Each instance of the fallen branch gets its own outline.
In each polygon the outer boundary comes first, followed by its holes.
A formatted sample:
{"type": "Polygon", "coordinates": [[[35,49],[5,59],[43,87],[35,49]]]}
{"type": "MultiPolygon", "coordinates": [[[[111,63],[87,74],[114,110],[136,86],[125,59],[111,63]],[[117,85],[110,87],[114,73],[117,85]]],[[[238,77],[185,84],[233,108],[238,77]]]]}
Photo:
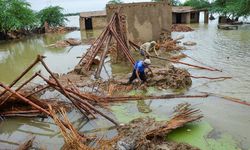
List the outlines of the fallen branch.
{"type": "Polygon", "coordinates": [[[162,60],[168,61],[173,63],[177,63],[189,66],[196,68],[207,70],[212,71],[219,71],[217,69],[205,67],[191,64],[179,61],[169,59],[156,56],[150,56],[150,57],[162,60]]]}
{"type": "Polygon", "coordinates": [[[181,52],[183,54],[187,57],[194,61],[195,61],[201,64],[213,69],[217,71],[222,72],[222,70],[220,69],[215,68],[208,65],[200,61],[189,56],[188,55],[181,52]]]}
{"type": "Polygon", "coordinates": [[[129,101],[133,101],[149,99],[162,99],[162,100],[166,99],[183,98],[205,98],[209,96],[209,94],[199,95],[191,95],[175,94],[169,94],[169,95],[153,96],[124,96],[118,97],[120,96],[110,97],[100,97],[99,101],[100,100],[102,102],[116,102],[129,101]]]}
{"type": "Polygon", "coordinates": [[[203,93],[208,94],[214,96],[224,99],[228,101],[234,102],[240,104],[248,106],[250,106],[250,103],[246,101],[244,101],[240,99],[232,97],[219,94],[207,92],[200,92],[203,93]]]}
{"type": "Polygon", "coordinates": [[[230,79],[233,77],[213,77],[199,76],[194,76],[190,75],[191,79],[192,78],[200,79],[201,78],[213,80],[220,79],[230,79]]]}

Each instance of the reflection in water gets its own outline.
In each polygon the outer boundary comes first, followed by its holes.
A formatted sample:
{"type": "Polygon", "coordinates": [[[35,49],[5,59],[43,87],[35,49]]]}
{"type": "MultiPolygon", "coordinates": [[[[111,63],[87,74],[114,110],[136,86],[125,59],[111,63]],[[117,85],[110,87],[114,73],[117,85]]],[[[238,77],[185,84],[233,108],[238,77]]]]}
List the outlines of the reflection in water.
{"type": "Polygon", "coordinates": [[[152,112],[152,109],[150,109],[150,106],[152,102],[152,101],[153,100],[149,101],[149,104],[145,104],[147,103],[143,100],[139,100],[141,101],[137,101],[137,107],[139,112],[144,113],[148,113],[152,112]]]}

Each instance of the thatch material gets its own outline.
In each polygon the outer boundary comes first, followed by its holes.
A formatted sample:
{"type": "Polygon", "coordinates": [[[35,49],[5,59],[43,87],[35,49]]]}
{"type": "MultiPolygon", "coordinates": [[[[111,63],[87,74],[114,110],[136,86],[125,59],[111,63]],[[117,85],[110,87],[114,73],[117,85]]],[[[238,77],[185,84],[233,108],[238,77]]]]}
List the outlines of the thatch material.
{"type": "Polygon", "coordinates": [[[73,126],[70,122],[66,114],[66,111],[63,109],[61,109],[59,113],[62,118],[64,122],[62,122],[62,121],[56,113],[52,108],[53,107],[49,106],[49,112],[50,112],[55,123],[59,128],[62,135],[64,139],[65,143],[62,149],[65,150],[91,150],[91,148],[90,148],[84,144],[87,140],[87,138],[81,136],[78,132],[73,126]]]}

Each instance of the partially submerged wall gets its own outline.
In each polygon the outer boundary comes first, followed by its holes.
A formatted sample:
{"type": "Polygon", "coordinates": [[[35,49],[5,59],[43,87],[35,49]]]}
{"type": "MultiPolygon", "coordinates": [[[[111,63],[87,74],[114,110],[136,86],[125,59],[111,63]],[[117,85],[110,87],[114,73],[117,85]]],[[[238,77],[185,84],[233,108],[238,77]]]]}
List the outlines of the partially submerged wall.
{"type": "Polygon", "coordinates": [[[127,35],[130,40],[135,41],[139,40],[141,41],[145,41],[156,40],[160,38],[160,35],[162,31],[166,31],[170,33],[171,33],[172,17],[172,10],[170,5],[167,0],[162,2],[148,2],[138,3],[120,4],[116,5],[112,4],[107,5],[106,8],[108,20],[110,19],[113,13],[114,12],[120,8],[121,8],[121,14],[125,16],[126,17],[127,35]]]}

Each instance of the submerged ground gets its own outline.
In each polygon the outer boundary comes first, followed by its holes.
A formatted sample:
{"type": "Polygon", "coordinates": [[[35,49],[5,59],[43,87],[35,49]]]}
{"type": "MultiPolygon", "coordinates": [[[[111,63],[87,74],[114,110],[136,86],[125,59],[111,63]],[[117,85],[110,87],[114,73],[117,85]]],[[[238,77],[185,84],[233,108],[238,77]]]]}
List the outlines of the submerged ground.
{"type": "MultiPolygon", "coordinates": [[[[230,149],[250,149],[250,115],[249,117],[250,110],[248,106],[233,103],[217,97],[209,97],[202,99],[193,99],[155,100],[142,101],[119,104],[115,104],[110,108],[115,114],[109,114],[117,118],[120,122],[125,123],[140,116],[148,115],[156,118],[160,120],[166,119],[171,115],[173,108],[178,104],[184,102],[192,103],[196,108],[200,108],[205,117],[201,122],[191,124],[173,132],[166,138],[177,141],[185,142],[203,149],[227,150],[230,149]]],[[[232,76],[233,79],[221,81],[213,81],[202,79],[193,79],[193,86],[185,93],[190,94],[201,92],[209,92],[237,98],[250,102],[249,98],[250,78],[250,25],[242,25],[238,30],[228,31],[218,30],[215,21],[208,25],[202,24],[197,24],[191,25],[195,30],[194,32],[182,33],[172,33],[173,38],[179,35],[186,35],[182,41],[193,41],[198,44],[193,47],[186,47],[189,49],[182,51],[186,54],[209,65],[223,70],[223,73],[204,71],[178,65],[187,69],[192,75],[201,76],[232,76]]],[[[46,62],[54,72],[62,73],[66,73],[72,69],[78,62],[77,56],[81,56],[84,51],[90,46],[87,44],[71,48],[47,48],[46,45],[52,44],[59,40],[72,37],[84,40],[90,38],[96,37],[101,31],[88,32],[82,31],[76,31],[64,35],[58,34],[51,34],[33,37],[22,40],[3,42],[0,43],[0,82],[9,83],[29,64],[35,59],[37,54],[47,55],[46,62]]],[[[50,119],[20,119],[9,119],[0,123],[0,142],[1,148],[8,148],[12,149],[16,147],[14,143],[18,143],[22,142],[31,134],[36,135],[35,147],[37,145],[51,149],[57,149],[62,146],[63,140],[59,133],[58,129],[50,119]],[[6,143],[8,141],[13,143],[6,143]]],[[[71,112],[68,117],[81,132],[99,134],[105,137],[110,137],[116,134],[115,130],[109,128],[112,124],[106,121],[100,120],[96,120],[86,123],[83,117],[76,112],[71,112]]],[[[109,73],[121,73],[130,71],[126,64],[119,66],[110,66],[109,62],[105,64],[109,73]]],[[[160,93],[156,89],[150,88],[144,94],[155,93],[160,93]]],[[[199,64],[186,57],[183,61],[195,64],[199,64]]],[[[168,89],[168,91],[160,91],[165,94],[175,92],[168,89]]],[[[44,96],[48,97],[52,94],[48,92],[44,96]]],[[[134,91],[129,94],[135,94],[140,91],[134,91]]],[[[101,72],[103,76],[107,77],[105,72],[101,72]]],[[[34,71],[34,72],[40,69],[39,65],[34,71]]]]}

